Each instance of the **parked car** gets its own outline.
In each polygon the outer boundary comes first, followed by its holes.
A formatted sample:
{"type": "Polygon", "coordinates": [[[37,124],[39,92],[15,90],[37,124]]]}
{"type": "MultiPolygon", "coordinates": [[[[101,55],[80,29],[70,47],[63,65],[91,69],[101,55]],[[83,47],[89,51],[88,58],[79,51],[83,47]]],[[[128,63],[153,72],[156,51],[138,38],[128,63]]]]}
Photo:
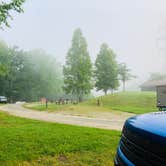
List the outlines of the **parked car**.
{"type": "Polygon", "coordinates": [[[0,103],[7,103],[7,98],[4,96],[0,96],[0,103]]]}
{"type": "Polygon", "coordinates": [[[162,111],[162,112],[151,113],[133,117],[128,119],[125,123],[122,131],[122,135],[121,138],[114,163],[115,166],[166,166],[166,112],[162,111]]]}

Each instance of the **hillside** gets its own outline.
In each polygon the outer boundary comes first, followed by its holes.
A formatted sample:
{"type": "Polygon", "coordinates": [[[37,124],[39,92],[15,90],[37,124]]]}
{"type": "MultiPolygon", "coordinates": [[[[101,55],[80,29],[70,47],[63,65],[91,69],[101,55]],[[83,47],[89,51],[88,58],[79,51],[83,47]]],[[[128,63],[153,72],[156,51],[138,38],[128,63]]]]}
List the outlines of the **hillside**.
{"type": "Polygon", "coordinates": [[[116,93],[109,95],[103,96],[98,98],[94,98],[76,105],[71,104],[63,105],[58,105],[54,103],[50,103],[48,104],[48,108],[45,107],[45,104],[41,103],[28,103],[24,105],[26,108],[43,111],[59,111],[65,113],[67,113],[73,115],[82,115],[93,117],[95,113],[96,117],[101,116],[99,113],[109,112],[120,113],[119,111],[132,113],[136,114],[140,114],[144,113],[153,112],[157,111],[156,104],[156,93],[152,92],[122,92],[120,93],[116,93]],[[97,101],[99,98],[101,103],[100,107],[98,106],[97,105],[97,101]]]}
{"type": "Polygon", "coordinates": [[[125,92],[121,93],[117,93],[110,95],[104,96],[94,99],[88,101],[83,104],[84,105],[89,105],[93,106],[97,104],[97,99],[100,99],[102,108],[103,107],[108,108],[112,110],[117,110],[122,111],[139,114],[144,113],[157,111],[156,104],[156,93],[154,92],[125,92]]]}

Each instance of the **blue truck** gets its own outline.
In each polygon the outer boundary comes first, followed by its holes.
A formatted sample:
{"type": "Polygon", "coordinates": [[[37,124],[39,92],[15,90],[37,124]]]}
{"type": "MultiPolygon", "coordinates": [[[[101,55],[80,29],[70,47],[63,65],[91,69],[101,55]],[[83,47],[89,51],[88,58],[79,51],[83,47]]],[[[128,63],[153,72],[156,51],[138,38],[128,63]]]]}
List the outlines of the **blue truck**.
{"type": "Polygon", "coordinates": [[[122,132],[121,138],[114,163],[115,166],[166,166],[166,111],[152,113],[136,116],[128,119],[125,123],[122,132]]]}
{"type": "Polygon", "coordinates": [[[160,112],[158,112],[150,113],[132,117],[127,120],[126,121],[123,128],[121,137],[118,149],[117,148],[117,153],[114,161],[114,165],[117,166],[166,166],[166,85],[161,85],[163,86],[157,86],[156,91],[157,89],[157,108],[158,106],[160,112]]]}

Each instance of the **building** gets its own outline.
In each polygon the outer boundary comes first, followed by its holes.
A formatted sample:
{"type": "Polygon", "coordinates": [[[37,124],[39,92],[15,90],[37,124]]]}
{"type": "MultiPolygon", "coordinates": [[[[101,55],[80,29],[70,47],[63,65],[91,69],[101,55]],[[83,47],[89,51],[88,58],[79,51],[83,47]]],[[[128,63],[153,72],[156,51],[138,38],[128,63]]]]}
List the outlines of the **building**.
{"type": "Polygon", "coordinates": [[[145,82],[140,86],[142,92],[143,91],[156,91],[156,86],[162,85],[166,85],[166,80],[149,80],[145,82]]]}

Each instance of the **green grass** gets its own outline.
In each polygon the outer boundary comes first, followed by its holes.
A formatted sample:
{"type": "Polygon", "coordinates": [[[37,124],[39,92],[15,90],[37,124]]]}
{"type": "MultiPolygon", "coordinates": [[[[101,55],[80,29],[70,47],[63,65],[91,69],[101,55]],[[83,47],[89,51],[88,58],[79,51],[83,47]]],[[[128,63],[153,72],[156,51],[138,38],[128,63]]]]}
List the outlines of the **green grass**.
{"type": "Polygon", "coordinates": [[[35,110],[43,111],[47,111],[51,112],[54,111],[59,111],[67,109],[71,106],[73,106],[71,104],[67,105],[59,105],[52,103],[48,103],[48,105],[47,109],[45,103],[37,102],[35,103],[28,103],[24,104],[24,107],[29,108],[35,110]]]}
{"type": "Polygon", "coordinates": [[[77,111],[83,113],[96,111],[96,110],[101,112],[104,111],[120,111],[133,113],[138,114],[139,114],[158,111],[157,110],[156,105],[156,94],[153,92],[125,92],[121,93],[117,93],[110,95],[100,97],[100,98],[102,105],[99,107],[97,107],[97,98],[93,99],[87,101],[77,105],[78,106],[66,105],[62,105],[50,104],[48,105],[48,109],[46,109],[44,104],[38,104],[40,103],[34,104],[26,104],[25,107],[37,110],[43,111],[47,110],[48,111],[66,111],[71,112],[71,110],[76,112],[77,111]]]}
{"type": "MultiPolygon", "coordinates": [[[[114,94],[101,97],[100,98],[102,102],[102,106],[113,110],[117,110],[127,112],[138,114],[146,113],[151,112],[157,111],[156,104],[156,94],[153,92],[124,92],[122,93],[116,93],[114,94]]],[[[96,105],[96,99],[92,99],[84,103],[85,104],[92,105],[96,105]]]]}
{"type": "Polygon", "coordinates": [[[92,166],[103,165],[113,165],[113,161],[120,136],[120,132],[116,131],[103,130],[99,129],[83,127],[79,127],[70,125],[66,125],[43,122],[21,118],[15,117],[4,113],[0,113],[0,165],[7,166],[12,166],[23,165],[27,166],[32,165],[42,166],[67,165],[73,166],[82,165],[88,165],[92,166]]]}

